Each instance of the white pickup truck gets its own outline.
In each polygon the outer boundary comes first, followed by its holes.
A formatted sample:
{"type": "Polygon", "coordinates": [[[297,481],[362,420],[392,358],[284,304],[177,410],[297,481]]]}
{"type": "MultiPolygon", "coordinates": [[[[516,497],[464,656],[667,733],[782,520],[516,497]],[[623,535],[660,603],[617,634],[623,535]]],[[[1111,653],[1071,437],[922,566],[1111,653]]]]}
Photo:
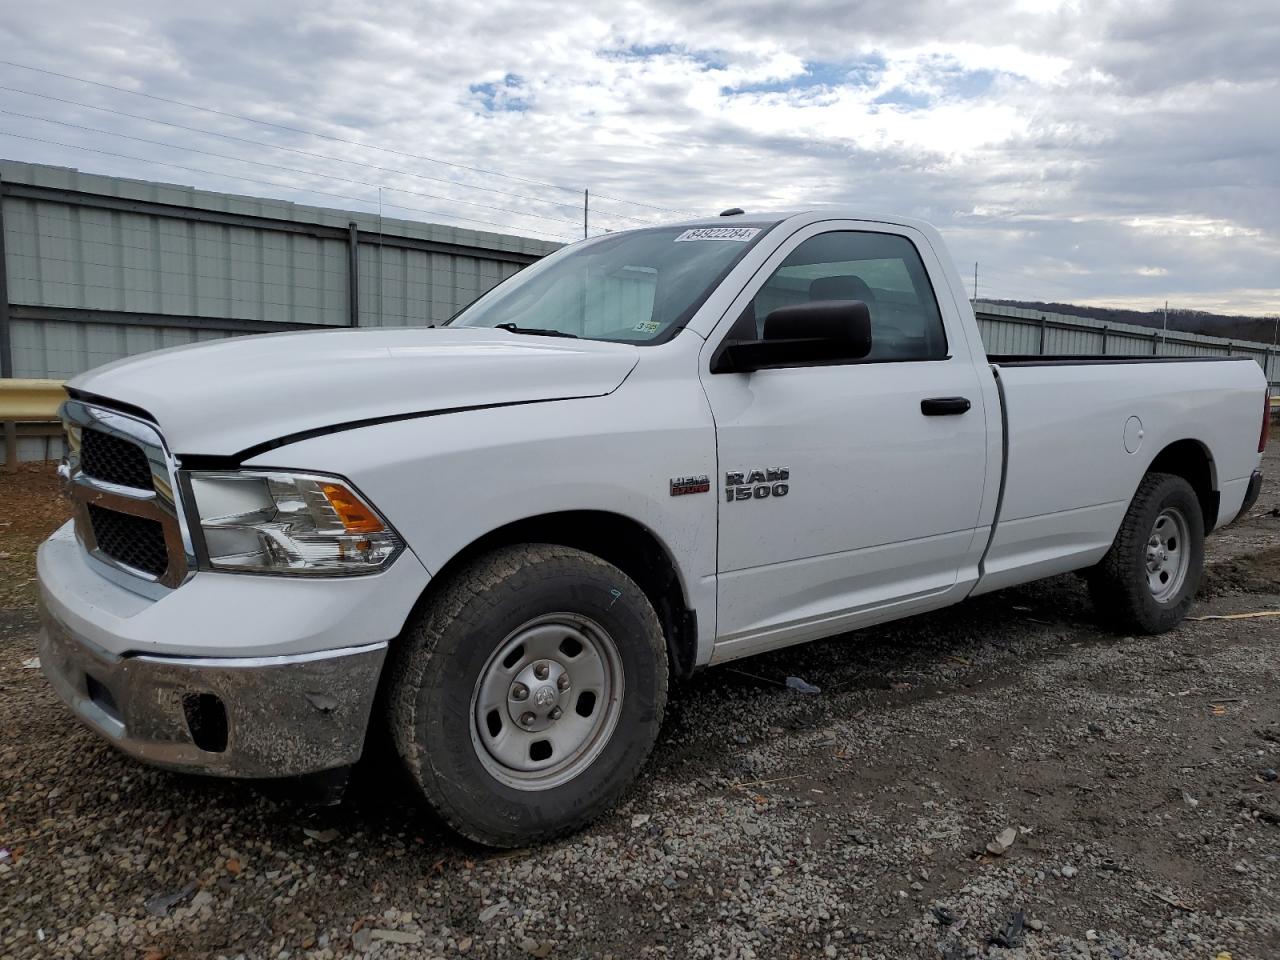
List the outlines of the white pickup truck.
{"type": "Polygon", "coordinates": [[[1267,410],[1264,375],[1250,359],[986,357],[965,291],[936,231],[924,223],[824,211],[764,217],[733,211],[718,219],[607,235],[567,246],[497,286],[441,329],[369,329],[245,338],[167,350],[107,365],[72,380],[64,410],[70,452],[63,468],[76,516],[39,548],[43,619],[41,662],[51,684],[87,726],[139,760],[181,770],[250,778],[311,777],[336,787],[374,738],[392,745],[425,801],[458,831],[486,845],[522,845],[571,831],[609,809],[638,774],[660,731],[669,683],[701,667],[954,604],[968,597],[1067,571],[1085,571],[1099,609],[1120,631],[1164,632],[1185,616],[1200,579],[1205,532],[1233,520],[1256,497],[1267,410]]]}

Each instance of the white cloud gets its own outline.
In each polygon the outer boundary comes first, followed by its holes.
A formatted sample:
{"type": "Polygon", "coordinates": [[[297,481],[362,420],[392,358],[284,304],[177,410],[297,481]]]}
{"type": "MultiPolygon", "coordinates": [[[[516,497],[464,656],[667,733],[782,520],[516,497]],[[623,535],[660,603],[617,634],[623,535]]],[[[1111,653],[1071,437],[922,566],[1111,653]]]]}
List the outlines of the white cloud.
{"type": "Polygon", "coordinates": [[[0,114],[0,130],[65,143],[70,147],[0,137],[0,155],[336,206],[374,206],[380,183],[390,215],[450,221],[440,214],[488,221],[519,232],[574,237],[582,186],[597,195],[595,226],[620,229],[656,212],[603,199],[622,196],[672,208],[713,212],[733,204],[758,209],[836,203],[921,216],[940,225],[962,263],[981,262],[983,294],[1154,304],[1173,294],[1263,312],[1280,310],[1280,211],[1280,125],[1273,122],[1280,82],[1274,63],[1280,28],[1273,0],[1241,0],[1207,18],[1194,0],[1144,3],[1020,0],[702,0],[631,0],[611,6],[499,0],[483,5],[353,0],[267,5],[241,0],[200,7],[149,0],[106,5],[67,1],[11,9],[0,27],[7,56],[63,73],[399,151],[393,155],[0,65],[1,84],[244,138],[232,141],[0,90],[0,109],[171,143],[171,149],[0,114]],[[562,191],[418,159],[426,156],[570,187],[562,191]],[[200,174],[75,150],[75,145],[211,170],[200,174]],[[192,154],[196,149],[308,170],[299,174],[192,154]],[[303,157],[271,148],[285,147],[335,158],[303,157]]]}
{"type": "Polygon", "coordinates": [[[1127,224],[1138,232],[1193,239],[1260,238],[1263,234],[1262,229],[1247,227],[1221,219],[1184,215],[1144,216],[1130,219],[1127,224]]]}

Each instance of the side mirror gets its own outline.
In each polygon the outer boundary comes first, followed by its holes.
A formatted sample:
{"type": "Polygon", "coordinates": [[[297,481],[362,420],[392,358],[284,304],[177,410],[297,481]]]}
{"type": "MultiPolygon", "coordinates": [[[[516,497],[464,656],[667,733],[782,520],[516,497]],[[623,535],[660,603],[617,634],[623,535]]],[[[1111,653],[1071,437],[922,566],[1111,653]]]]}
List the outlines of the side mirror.
{"type": "Polygon", "coordinates": [[[711,373],[745,372],[772,367],[845,362],[866,358],[872,347],[870,314],[866,303],[857,300],[817,301],[778,308],[765,317],[762,339],[756,340],[728,340],[718,352],[711,365],[711,373]]]}

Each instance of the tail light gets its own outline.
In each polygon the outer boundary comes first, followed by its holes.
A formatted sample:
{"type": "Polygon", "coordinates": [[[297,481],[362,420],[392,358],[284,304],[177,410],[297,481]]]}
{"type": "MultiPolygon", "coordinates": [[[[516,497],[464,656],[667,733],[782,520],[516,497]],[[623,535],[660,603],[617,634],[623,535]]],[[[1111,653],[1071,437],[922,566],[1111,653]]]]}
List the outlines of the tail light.
{"type": "Polygon", "coordinates": [[[1264,452],[1268,442],[1270,430],[1271,414],[1271,391],[1269,385],[1264,394],[1263,418],[1258,448],[1259,453],[1264,452]]]}

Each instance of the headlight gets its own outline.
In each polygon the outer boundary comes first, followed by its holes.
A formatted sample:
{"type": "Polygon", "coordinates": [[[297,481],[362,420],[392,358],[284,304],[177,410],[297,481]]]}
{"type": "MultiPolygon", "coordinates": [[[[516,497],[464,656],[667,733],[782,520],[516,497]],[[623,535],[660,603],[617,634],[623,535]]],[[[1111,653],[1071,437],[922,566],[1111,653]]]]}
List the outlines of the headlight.
{"type": "Polygon", "coordinates": [[[373,573],[385,568],[401,551],[403,542],[377,512],[342,480],[321,475],[260,471],[191,472],[189,478],[209,564],[216,569],[250,572],[310,575],[343,575],[373,573]]]}

